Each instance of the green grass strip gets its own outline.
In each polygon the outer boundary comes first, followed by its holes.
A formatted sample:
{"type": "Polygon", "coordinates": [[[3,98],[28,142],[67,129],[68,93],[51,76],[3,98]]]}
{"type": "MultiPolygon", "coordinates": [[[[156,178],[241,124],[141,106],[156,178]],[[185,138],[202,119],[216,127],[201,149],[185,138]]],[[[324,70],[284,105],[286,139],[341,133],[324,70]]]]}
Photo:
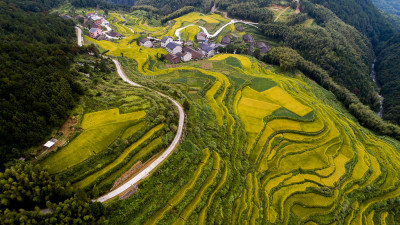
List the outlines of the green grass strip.
{"type": "Polygon", "coordinates": [[[194,198],[185,208],[181,213],[179,217],[179,218],[173,223],[177,225],[179,224],[183,224],[194,210],[201,200],[201,198],[203,195],[205,191],[213,182],[219,172],[220,168],[220,163],[221,159],[218,153],[214,151],[213,154],[213,168],[211,172],[208,176],[199,190],[196,194],[194,198]]]}
{"type": "Polygon", "coordinates": [[[144,224],[146,225],[150,225],[155,224],[162,219],[162,218],[165,214],[167,212],[173,207],[177,205],[185,196],[187,192],[188,191],[193,188],[193,187],[201,173],[210,155],[208,148],[204,149],[203,148],[201,161],[198,166],[198,167],[194,173],[192,179],[187,183],[185,185],[182,189],[180,189],[176,195],[169,200],[168,199],[167,205],[166,205],[160,210],[150,219],[144,224]]]}
{"type": "Polygon", "coordinates": [[[206,204],[201,211],[198,218],[199,218],[199,223],[197,224],[205,224],[205,220],[207,212],[207,210],[210,206],[216,193],[223,187],[226,182],[227,177],[228,173],[228,165],[226,161],[224,160],[225,167],[220,181],[218,185],[214,191],[211,194],[206,204]]]}
{"type": "Polygon", "coordinates": [[[153,128],[142,137],[136,142],[134,143],[129,147],[113,162],[104,168],[93,174],[80,181],[73,186],[75,186],[81,188],[86,187],[84,186],[88,185],[94,181],[100,176],[119,164],[119,163],[123,161],[128,154],[149,138],[157,131],[161,129],[164,125],[165,124],[159,124],[159,125],[153,128]]]}

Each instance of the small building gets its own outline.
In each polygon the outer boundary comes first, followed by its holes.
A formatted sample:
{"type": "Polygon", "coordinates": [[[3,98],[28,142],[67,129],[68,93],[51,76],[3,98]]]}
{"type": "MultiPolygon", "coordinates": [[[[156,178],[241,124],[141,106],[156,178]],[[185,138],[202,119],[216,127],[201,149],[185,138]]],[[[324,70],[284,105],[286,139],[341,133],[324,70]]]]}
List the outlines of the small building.
{"type": "Polygon", "coordinates": [[[177,52],[182,52],[182,47],[179,45],[173,42],[169,42],[166,47],[166,49],[169,53],[174,54],[179,53],[177,52]]]}
{"type": "Polygon", "coordinates": [[[58,142],[58,140],[54,138],[51,139],[44,144],[43,147],[47,149],[50,149],[53,145],[54,147],[54,144],[58,142]]]}
{"type": "Polygon", "coordinates": [[[123,36],[123,35],[112,30],[108,32],[107,35],[108,35],[115,38],[122,38],[123,36]]]}
{"type": "Polygon", "coordinates": [[[153,47],[153,45],[151,41],[147,38],[142,38],[141,40],[140,38],[139,45],[144,47],[149,48],[153,47]]]}
{"type": "Polygon", "coordinates": [[[95,39],[100,35],[102,34],[102,30],[97,28],[91,28],[89,31],[89,33],[90,37],[95,39]]]}
{"type": "Polygon", "coordinates": [[[183,49],[184,52],[190,52],[192,56],[191,56],[193,60],[197,60],[201,59],[205,57],[203,54],[198,51],[197,51],[190,47],[186,46],[183,49]]]}
{"type": "Polygon", "coordinates": [[[162,38],[161,41],[161,47],[165,48],[167,45],[169,43],[173,41],[172,37],[168,36],[166,36],[162,38]]]}
{"type": "Polygon", "coordinates": [[[254,42],[254,41],[253,37],[247,34],[246,34],[244,35],[243,36],[243,41],[248,44],[253,44],[254,42]]]}
{"type": "Polygon", "coordinates": [[[235,29],[240,32],[244,32],[244,28],[241,26],[236,26],[235,29]]]}
{"type": "Polygon", "coordinates": [[[264,42],[258,42],[257,44],[257,48],[261,50],[259,51],[264,54],[268,52],[270,50],[270,46],[265,44],[264,42]]]}
{"type": "Polygon", "coordinates": [[[171,62],[169,63],[175,64],[181,62],[181,60],[177,55],[173,54],[167,54],[165,58],[167,60],[171,62]]]}
{"type": "Polygon", "coordinates": [[[65,19],[73,19],[71,16],[67,15],[63,15],[62,18],[65,19]]]}
{"type": "Polygon", "coordinates": [[[231,37],[230,36],[226,36],[222,38],[221,44],[223,45],[227,45],[231,43],[231,37]]]}
{"type": "Polygon", "coordinates": [[[192,58],[192,54],[189,52],[184,52],[182,53],[180,52],[176,54],[179,58],[180,56],[181,61],[186,62],[190,61],[192,58]]]}
{"type": "Polygon", "coordinates": [[[209,57],[215,55],[215,50],[210,44],[202,43],[201,45],[200,43],[199,49],[203,55],[206,55],[204,56],[209,57]]]}
{"type": "Polygon", "coordinates": [[[202,43],[206,42],[207,38],[207,35],[205,33],[201,32],[200,32],[196,35],[196,38],[197,42],[202,43]]]}

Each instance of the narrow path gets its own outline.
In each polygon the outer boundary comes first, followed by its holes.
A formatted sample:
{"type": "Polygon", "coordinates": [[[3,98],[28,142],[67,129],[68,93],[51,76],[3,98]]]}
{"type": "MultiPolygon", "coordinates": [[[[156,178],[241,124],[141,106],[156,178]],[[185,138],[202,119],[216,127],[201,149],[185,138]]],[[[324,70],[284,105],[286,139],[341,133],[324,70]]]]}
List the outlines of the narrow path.
{"type": "Polygon", "coordinates": [[[273,21],[276,22],[280,17],[280,16],[290,8],[290,6],[287,7],[279,13],[275,20],[273,21]]]}
{"type": "MultiPolygon", "coordinates": [[[[184,123],[185,114],[183,108],[177,101],[166,95],[157,91],[155,92],[160,95],[167,98],[175,104],[178,109],[179,113],[179,120],[178,129],[176,134],[172,142],[168,148],[155,160],[149,165],[135,176],[118,188],[100,197],[93,201],[104,202],[122,193],[132,186],[136,184],[150,175],[168,156],[172,153],[179,143],[183,135],[184,123]]],[[[120,77],[126,82],[136,87],[143,87],[152,90],[152,89],[145,87],[130,80],[127,77],[124,73],[122,68],[119,62],[115,59],[112,59],[117,68],[117,72],[120,77]]]]}
{"type": "Polygon", "coordinates": [[[126,25],[127,21],[123,16],[121,13],[120,16],[125,22],[123,25],[127,28],[131,30],[132,33],[135,33],[132,28],[131,28],[127,26],[126,25]]]}
{"type": "Polygon", "coordinates": [[[75,27],[77,36],[77,42],[78,46],[82,47],[80,46],[84,45],[82,43],[82,30],[77,26],[75,27]]]}
{"type": "MultiPolygon", "coordinates": [[[[203,30],[203,31],[207,36],[207,38],[213,38],[217,36],[225,27],[231,24],[238,23],[242,23],[253,26],[257,28],[257,26],[255,26],[259,23],[250,22],[241,20],[238,20],[232,19],[230,22],[224,25],[213,34],[210,34],[207,30],[207,29],[201,26],[198,26],[199,28],[203,30]]],[[[187,28],[188,27],[192,26],[196,26],[195,24],[191,24],[184,27],[180,28],[175,31],[175,35],[178,39],[178,43],[180,43],[181,42],[180,31],[187,28]]]]}

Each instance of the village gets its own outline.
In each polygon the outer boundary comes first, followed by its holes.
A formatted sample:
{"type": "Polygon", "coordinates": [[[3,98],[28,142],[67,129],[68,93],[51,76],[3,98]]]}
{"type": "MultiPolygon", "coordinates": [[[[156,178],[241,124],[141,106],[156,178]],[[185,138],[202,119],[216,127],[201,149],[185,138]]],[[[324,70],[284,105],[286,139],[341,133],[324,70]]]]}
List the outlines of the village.
{"type": "MultiPolygon", "coordinates": [[[[213,40],[217,33],[213,35],[207,34],[204,32],[198,32],[195,37],[195,44],[193,41],[189,40],[184,41],[179,37],[174,40],[174,38],[170,36],[165,36],[160,39],[148,36],[140,38],[137,42],[139,46],[146,48],[163,48],[169,53],[162,57],[172,64],[183,62],[195,61],[210,57],[216,54],[222,53],[227,46],[234,44],[234,37],[231,35],[226,35],[221,39],[220,43],[215,43],[213,40]]],[[[83,24],[88,31],[88,37],[101,41],[100,40],[110,41],[113,39],[121,39],[126,37],[121,34],[114,31],[111,27],[109,22],[104,15],[99,15],[96,13],[87,13],[85,16],[79,15],[74,18],[83,24]],[[107,29],[103,32],[103,28],[107,29]]],[[[265,54],[270,50],[270,46],[263,42],[256,42],[250,34],[246,34],[245,29],[241,26],[238,25],[234,27],[236,31],[244,33],[240,39],[236,38],[235,43],[243,43],[247,46],[248,50],[245,54],[253,55],[255,49],[259,49],[259,54],[265,54]]],[[[73,19],[70,15],[63,15],[63,19],[73,19]]],[[[237,54],[236,50],[234,50],[233,54],[237,54]]],[[[179,34],[179,30],[176,32],[179,34]]]]}

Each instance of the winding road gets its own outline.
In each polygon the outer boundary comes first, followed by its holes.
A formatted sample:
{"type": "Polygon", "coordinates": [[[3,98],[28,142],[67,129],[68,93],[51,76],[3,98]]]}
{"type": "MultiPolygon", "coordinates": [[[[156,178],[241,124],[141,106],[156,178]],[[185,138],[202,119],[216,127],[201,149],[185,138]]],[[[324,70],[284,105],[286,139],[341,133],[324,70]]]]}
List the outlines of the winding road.
{"type": "MultiPolygon", "coordinates": [[[[238,20],[232,19],[230,22],[224,25],[213,34],[210,34],[207,30],[207,29],[201,26],[198,26],[199,28],[203,30],[203,31],[207,36],[207,38],[213,38],[217,36],[225,27],[231,24],[238,23],[242,23],[256,27],[258,26],[255,26],[259,23],[247,22],[249,21],[238,20]]],[[[192,26],[196,26],[195,24],[191,24],[184,27],[180,28],[175,31],[175,35],[178,39],[179,41],[177,42],[181,42],[180,33],[180,31],[188,27],[192,26]]]]}
{"type": "MultiPolygon", "coordinates": [[[[131,187],[147,177],[171,154],[180,142],[183,134],[185,115],[183,108],[177,101],[166,95],[157,91],[154,91],[162,96],[167,98],[174,103],[178,109],[179,113],[179,122],[177,132],[172,142],[168,148],[163,152],[161,156],[160,156],[149,165],[128,181],[124,184],[116,189],[100,197],[93,201],[104,202],[122,193],[131,187]]],[[[128,78],[125,74],[119,62],[115,59],[112,60],[116,66],[118,75],[126,82],[136,87],[143,87],[152,90],[152,89],[145,87],[130,80],[128,78]]]]}

